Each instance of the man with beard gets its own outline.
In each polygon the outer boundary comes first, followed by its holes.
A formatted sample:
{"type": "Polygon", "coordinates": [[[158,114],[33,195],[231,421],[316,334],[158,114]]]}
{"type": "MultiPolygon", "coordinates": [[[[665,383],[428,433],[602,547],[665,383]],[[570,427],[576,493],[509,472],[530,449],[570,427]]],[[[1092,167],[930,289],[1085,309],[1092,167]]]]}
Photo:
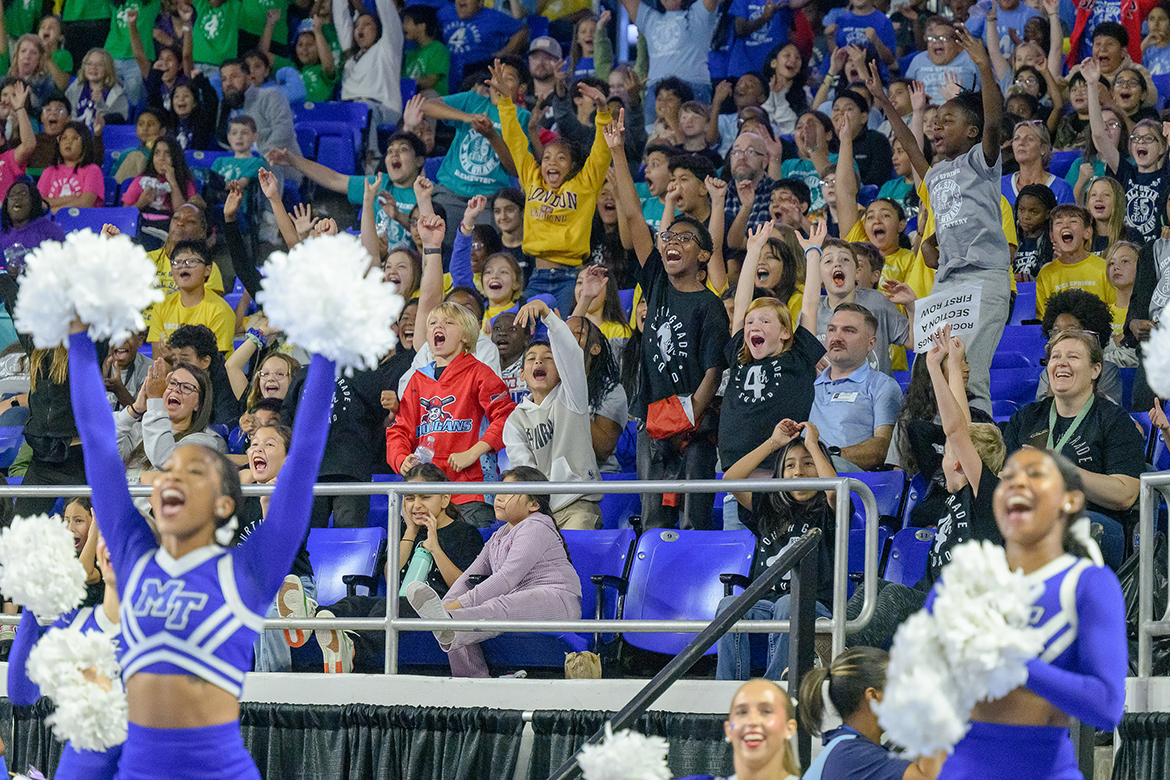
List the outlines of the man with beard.
{"type": "Polygon", "coordinates": [[[559,42],[547,35],[533,40],[529,48],[528,63],[534,86],[533,97],[536,101],[547,101],[555,90],[557,70],[565,66],[562,48],[559,42]]]}
{"type": "MultiPolygon", "coordinates": [[[[299,157],[300,151],[296,138],[292,111],[286,98],[278,89],[267,87],[257,87],[252,84],[247,64],[242,59],[234,58],[225,61],[220,68],[223,93],[217,124],[217,138],[222,148],[228,149],[227,139],[228,119],[241,112],[255,119],[258,131],[256,146],[261,155],[265,156],[274,148],[294,150],[299,157]]],[[[300,181],[301,174],[292,168],[283,167],[274,172],[296,182],[300,181]]]]}
{"type": "Polygon", "coordinates": [[[775,181],[766,174],[769,163],[769,157],[764,139],[756,133],[747,132],[739,135],[733,143],[730,155],[730,168],[733,180],[727,191],[725,203],[725,218],[728,225],[728,242],[732,247],[745,248],[747,231],[752,230],[769,219],[769,206],[775,181]]]}

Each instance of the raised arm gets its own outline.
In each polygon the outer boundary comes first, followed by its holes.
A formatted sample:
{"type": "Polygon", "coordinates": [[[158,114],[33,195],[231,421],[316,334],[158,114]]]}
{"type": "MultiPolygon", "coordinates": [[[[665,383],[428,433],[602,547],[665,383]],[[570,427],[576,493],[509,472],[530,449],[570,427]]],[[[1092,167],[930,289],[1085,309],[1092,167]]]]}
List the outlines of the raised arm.
{"type": "Polygon", "coordinates": [[[724,242],[725,200],[728,183],[713,176],[707,176],[705,183],[711,205],[711,216],[709,222],[709,230],[713,243],[713,251],[708,261],[707,273],[709,282],[714,290],[720,295],[728,287],[728,278],[723,250],[724,242]]]}
{"type": "MultiPolygon", "coordinates": [[[[969,421],[963,414],[960,404],[943,374],[942,365],[950,339],[950,327],[946,326],[945,331],[936,332],[932,337],[934,345],[925,357],[946,439],[955,454],[974,495],[978,495],[980,476],[984,465],[970,438],[969,421]]],[[[966,406],[966,400],[964,396],[962,406],[966,406]]]]}
{"type": "Polygon", "coordinates": [[[822,289],[821,273],[822,253],[821,248],[827,235],[827,226],[824,220],[814,223],[808,240],[798,236],[798,240],[804,250],[806,267],[805,287],[802,299],[802,306],[799,325],[815,335],[817,331],[817,315],[822,289]]]}
{"type": "Polygon", "coordinates": [[[332,191],[344,194],[348,191],[349,176],[340,173],[317,162],[282,148],[273,148],[268,151],[266,158],[269,165],[291,167],[300,172],[316,183],[332,191]]]}
{"type": "Polygon", "coordinates": [[[420,217],[418,225],[423,245],[423,269],[419,290],[415,334],[422,334],[422,340],[426,340],[426,325],[430,312],[442,302],[443,290],[443,277],[441,248],[445,232],[445,220],[432,214],[420,217]]]}
{"type": "Polygon", "coordinates": [[[128,490],[123,462],[118,452],[115,426],[98,364],[96,348],[86,333],[86,326],[78,322],[72,327],[69,345],[69,378],[72,407],[82,445],[87,483],[92,486],[92,499],[95,515],[100,518],[101,529],[117,574],[120,596],[132,565],[140,555],[156,546],[153,532],[134,505],[128,490]]]}
{"type": "MultiPolygon", "coordinates": [[[[723,480],[741,480],[750,478],[754,470],[772,454],[781,449],[800,434],[800,425],[791,419],[785,419],[777,423],[770,437],[756,448],[742,457],[726,470],[723,476],[723,480]]],[[[753,496],[752,492],[733,492],[732,494],[741,505],[750,510],[753,496]]]]}
{"type": "Polygon", "coordinates": [[[883,112],[890,123],[892,132],[902,145],[910,160],[912,166],[920,178],[924,179],[930,166],[917,139],[906,125],[901,116],[890,100],[882,84],[880,75],[876,63],[871,62],[866,83],[876,104],[883,112]]]}
{"type": "Polygon", "coordinates": [[[841,117],[837,131],[839,139],[839,151],[836,172],[837,211],[839,222],[839,233],[842,237],[847,236],[859,219],[857,198],[858,186],[854,170],[853,142],[849,130],[849,122],[847,118],[841,117]]]}
{"type": "Polygon", "coordinates": [[[984,38],[987,43],[988,54],[993,71],[997,79],[1001,79],[1011,73],[1011,67],[1004,55],[998,41],[998,32],[996,23],[998,7],[998,2],[992,2],[987,12],[984,38]]]}
{"type": "Polygon", "coordinates": [[[1059,0],[1043,0],[1043,9],[1048,19],[1050,30],[1050,45],[1047,57],[1048,72],[1057,80],[1061,79],[1063,72],[1063,49],[1064,35],[1059,16],[1059,0]]]}
{"type": "Polygon", "coordinates": [[[364,183],[362,211],[360,229],[360,242],[371,258],[370,270],[379,265],[380,245],[376,229],[376,199],[381,188],[382,174],[378,173],[371,179],[366,179],[364,183]]]}
{"type": "Polygon", "coordinates": [[[474,226],[478,217],[486,208],[487,200],[483,194],[477,194],[469,200],[454,239],[449,265],[449,270],[453,286],[475,287],[474,278],[474,271],[471,260],[471,249],[474,226]]]}
{"type": "Polygon", "coordinates": [[[23,166],[36,147],[36,136],[28,112],[28,100],[29,88],[20,81],[16,81],[12,86],[12,103],[17,116],[20,142],[14,153],[17,162],[23,166]]]}
{"type": "Polygon", "coordinates": [[[354,27],[351,9],[347,0],[332,0],[333,16],[333,21],[340,49],[344,52],[352,47],[354,27]]]}
{"type": "Polygon", "coordinates": [[[992,69],[987,49],[964,28],[960,26],[954,32],[959,44],[969,55],[980,71],[984,129],[982,140],[985,161],[988,167],[993,166],[1000,157],[1001,135],[1001,122],[1003,107],[1003,97],[992,69]]]}
{"type": "Polygon", "coordinates": [[[631,242],[640,265],[644,266],[654,247],[654,241],[647,224],[641,217],[640,199],[638,197],[626,158],[624,146],[624,109],[619,112],[617,120],[605,126],[603,132],[614,162],[615,197],[618,203],[619,212],[624,212],[628,215],[628,224],[631,242]]]}
{"type": "Polygon", "coordinates": [[[1086,79],[1088,90],[1088,109],[1091,131],[1095,147],[1099,157],[1111,174],[1116,175],[1120,162],[1120,155],[1115,144],[1111,140],[1105,127],[1101,108],[1098,84],[1100,80],[1100,65],[1090,57],[1081,62],[1081,73],[1086,79]]]}
{"type": "Polygon", "coordinates": [[[31,609],[25,608],[22,613],[20,622],[10,649],[8,659],[7,688],[7,697],[15,706],[30,706],[36,703],[41,697],[39,686],[28,678],[27,669],[28,656],[43,632],[31,609]]]}
{"type": "Polygon", "coordinates": [[[771,235],[774,220],[769,220],[756,228],[747,238],[747,252],[742,264],[737,284],[731,326],[731,331],[733,335],[743,330],[747,308],[753,299],[758,263],[763,249],[771,235]]]}

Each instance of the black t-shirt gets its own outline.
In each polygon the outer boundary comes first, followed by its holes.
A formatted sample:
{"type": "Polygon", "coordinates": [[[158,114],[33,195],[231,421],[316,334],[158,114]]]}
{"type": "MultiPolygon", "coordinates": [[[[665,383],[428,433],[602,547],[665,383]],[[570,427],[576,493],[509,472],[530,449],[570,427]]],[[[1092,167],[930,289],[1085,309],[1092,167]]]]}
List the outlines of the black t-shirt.
{"type": "MultiPolygon", "coordinates": [[[[796,504],[786,531],[761,534],[761,518],[770,510],[762,499],[764,494],[758,492],[753,498],[753,510],[750,517],[744,517],[744,523],[756,534],[757,542],[750,577],[752,582],[785,551],[802,536],[813,528],[821,528],[823,535],[817,550],[818,566],[817,600],[826,605],[832,604],[833,573],[833,552],[835,548],[835,514],[824,501],[817,500],[817,509],[809,510],[796,504]]],[[[790,593],[790,573],[784,575],[767,597],[772,599],[790,593]]]]}
{"type": "MultiPolygon", "coordinates": [[[[819,340],[805,328],[797,327],[791,348],[781,355],[739,364],[739,353],[744,344],[744,332],[741,328],[725,346],[725,356],[730,369],[730,375],[720,411],[719,453],[724,469],[729,467],[768,438],[775,423],[786,418],[799,422],[807,421],[814,398],[815,366],[826,352],[819,340]]],[[[761,466],[770,469],[775,456],[770,456],[761,466]]]]}
{"type": "MultiPolygon", "coordinates": [[[[1092,408],[1060,452],[1075,465],[1092,473],[1129,476],[1139,478],[1145,468],[1144,442],[1131,417],[1115,403],[1103,397],[1096,397],[1092,408]]],[[[1005,425],[1003,431],[1008,456],[1025,445],[1043,448],[1047,446],[1049,430],[1049,412],[1054,399],[1047,398],[1019,409],[1005,425]]],[[[1052,438],[1056,444],[1075,419],[1057,416],[1052,438]]],[[[1089,501],[1086,508],[1120,520],[1124,512],[1113,511],[1089,501]]]]}
{"type": "MultiPolygon", "coordinates": [[[[437,529],[438,541],[441,548],[454,565],[461,571],[466,570],[481,552],[485,544],[480,531],[462,520],[456,520],[448,525],[437,529]]],[[[441,598],[450,588],[433,562],[427,577],[427,582],[441,598]]],[[[420,527],[410,555],[403,564],[402,571],[406,572],[413,557],[427,537],[428,528],[420,527]]],[[[405,523],[402,523],[402,532],[405,533],[405,523]]]]}
{"type": "Polygon", "coordinates": [[[993,494],[1000,480],[984,465],[980,474],[978,496],[976,496],[969,483],[957,492],[948,494],[944,501],[944,514],[938,518],[936,535],[929,555],[925,586],[929,587],[938,581],[941,570],[950,561],[953,548],[957,545],[970,540],[986,540],[1002,546],[1003,539],[995,520],[993,508],[993,494]]]}
{"type": "Polygon", "coordinates": [[[694,292],[680,292],[674,287],[665,271],[659,251],[654,249],[641,269],[640,281],[649,307],[643,329],[640,394],[631,415],[644,419],[649,404],[676,395],[690,395],[699,387],[707,370],[726,367],[723,352],[729,337],[729,320],[723,303],[707,288],[694,292]]]}
{"type": "Polygon", "coordinates": [[[1019,232],[1018,237],[1019,244],[1013,263],[1013,272],[1020,274],[1027,274],[1033,278],[1037,277],[1041,268],[1053,259],[1053,251],[1051,242],[1046,236],[1028,237],[1019,232]]]}
{"type": "MultiPolygon", "coordinates": [[[[259,497],[245,497],[243,508],[238,514],[238,521],[240,524],[239,539],[240,543],[245,539],[256,529],[263,519],[259,497]]],[[[290,573],[302,577],[314,575],[307,547],[309,530],[307,529],[299,547],[290,573]]]]}
{"type": "Polygon", "coordinates": [[[858,167],[862,183],[866,185],[874,185],[879,187],[893,177],[892,148],[885,136],[875,130],[865,129],[853,142],[854,159],[858,167]]]}
{"type": "MultiPolygon", "coordinates": [[[[1126,225],[1140,236],[1140,243],[1147,243],[1160,237],[1161,228],[1166,222],[1166,210],[1168,194],[1170,194],[1170,170],[1166,166],[1151,172],[1139,172],[1136,165],[1124,156],[1120,161],[1116,174],[1126,190],[1127,198],[1126,225]]],[[[1166,158],[1170,161],[1170,155],[1166,158]]]]}

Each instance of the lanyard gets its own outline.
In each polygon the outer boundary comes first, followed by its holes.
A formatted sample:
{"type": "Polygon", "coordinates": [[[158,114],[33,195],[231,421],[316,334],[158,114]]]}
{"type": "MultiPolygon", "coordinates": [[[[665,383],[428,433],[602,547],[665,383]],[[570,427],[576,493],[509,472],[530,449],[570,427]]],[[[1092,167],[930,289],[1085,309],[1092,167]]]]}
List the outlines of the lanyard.
{"type": "Polygon", "coordinates": [[[1059,453],[1070,440],[1094,404],[1095,397],[1091,395],[1087,402],[1073,420],[1069,427],[1059,440],[1054,448],[1053,443],[1053,435],[1057,417],[1055,398],[1050,408],[1049,419],[1049,427],[1047,443],[1047,448],[1059,453]]]}

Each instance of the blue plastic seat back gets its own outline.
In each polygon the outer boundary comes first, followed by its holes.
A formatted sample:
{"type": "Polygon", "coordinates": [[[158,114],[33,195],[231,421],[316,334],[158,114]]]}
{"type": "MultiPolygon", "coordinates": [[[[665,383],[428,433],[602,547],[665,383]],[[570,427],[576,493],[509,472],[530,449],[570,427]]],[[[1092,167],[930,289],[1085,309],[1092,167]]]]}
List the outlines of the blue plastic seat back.
{"type": "Polygon", "coordinates": [[[89,229],[98,234],[105,223],[114,224],[123,234],[132,237],[136,235],[139,216],[139,209],[131,207],[102,207],[84,208],[74,207],[64,208],[57,212],[54,219],[66,233],[78,230],[89,229]]]}
{"type": "Polygon", "coordinates": [[[322,165],[344,175],[353,175],[357,172],[356,159],[356,146],[351,135],[347,132],[322,132],[318,134],[317,153],[317,162],[322,165]]]}
{"type": "Polygon", "coordinates": [[[312,528],[309,534],[307,547],[317,582],[317,600],[320,605],[325,606],[335,603],[346,596],[346,587],[342,580],[343,576],[353,574],[376,575],[375,568],[380,548],[386,537],[385,528],[312,528]]]}
{"type": "MultiPolygon", "coordinates": [[[[850,575],[859,575],[864,573],[865,555],[864,557],[865,528],[850,528],[849,546],[848,569],[850,575]]],[[[885,546],[890,534],[889,529],[885,526],[878,526],[878,559],[879,567],[885,546]]],[[[857,584],[851,576],[848,585],[848,596],[852,595],[857,584]]]]}
{"type": "Polygon", "coordinates": [[[233,156],[233,152],[221,151],[186,150],[185,155],[188,166],[194,170],[209,170],[217,159],[233,156]]]}
{"type": "MultiPolygon", "coordinates": [[[[10,427],[0,427],[0,468],[7,468],[12,465],[24,441],[23,432],[23,426],[14,426],[10,427]]],[[[13,484],[10,477],[9,484],[13,484]]]]}
{"type": "Polygon", "coordinates": [[[990,394],[992,400],[998,400],[1005,399],[1013,401],[1018,405],[1025,405],[1034,401],[1039,383],[1039,374],[1041,369],[1033,367],[1006,369],[991,369],[990,374],[990,394]]]}
{"type": "Polygon", "coordinates": [[[302,156],[308,159],[315,160],[317,148],[317,130],[309,124],[297,124],[295,131],[297,140],[302,156]]]}
{"type": "Polygon", "coordinates": [[[622,309],[626,317],[631,316],[635,292],[635,288],[631,288],[624,290],[619,290],[619,299],[621,303],[622,309]]]}
{"type": "Polygon", "coordinates": [[[318,103],[306,102],[293,105],[295,123],[299,125],[305,121],[315,121],[320,120],[341,122],[356,127],[360,132],[365,130],[369,123],[369,107],[366,103],[359,101],[326,101],[318,103]]]}
{"type": "Polygon", "coordinates": [[[1018,403],[1009,399],[997,399],[992,401],[992,412],[993,420],[998,424],[1008,421],[1013,414],[1018,410],[1018,403]]]}
{"type": "Polygon", "coordinates": [[[434,181],[437,177],[438,172],[444,160],[443,156],[439,156],[435,157],[428,157],[424,163],[424,173],[428,179],[434,181]]]}
{"type": "Polygon", "coordinates": [[[105,151],[114,150],[118,151],[135,149],[141,145],[136,133],[136,124],[116,125],[106,125],[102,133],[102,140],[105,151]]]}
{"type": "Polygon", "coordinates": [[[1153,428],[1148,412],[1134,411],[1131,416],[1141,431],[1146,443],[1146,448],[1145,450],[1148,456],[1150,451],[1150,441],[1153,428]]]}
{"type": "Polygon", "coordinates": [[[417,83],[415,79],[407,78],[404,77],[400,79],[400,86],[402,105],[405,106],[407,102],[417,94],[417,83]]]}
{"type": "MultiPolygon", "coordinates": [[[[593,618],[596,611],[596,589],[590,578],[594,575],[623,576],[635,541],[635,532],[631,529],[612,530],[564,530],[562,534],[568,547],[571,561],[581,580],[582,596],[582,616],[587,619],[593,618]]],[[[602,618],[613,619],[617,613],[617,595],[613,588],[605,588],[602,607],[602,618]]]]}
{"type": "Polygon", "coordinates": [[[347,135],[352,139],[352,143],[355,149],[362,148],[366,125],[353,122],[346,121],[344,113],[330,115],[321,115],[308,119],[298,120],[298,126],[310,127],[318,134],[317,149],[318,158],[321,153],[321,137],[327,135],[347,135]]]}
{"type": "MultiPolygon", "coordinates": [[[[389,506],[389,498],[385,493],[379,494],[375,493],[370,495],[370,507],[367,519],[367,527],[379,527],[385,529],[387,525],[389,506]]],[[[372,481],[376,483],[401,482],[403,476],[396,474],[373,474],[372,481]]]]}
{"type": "Polygon", "coordinates": [[[242,454],[246,452],[247,435],[237,426],[230,431],[227,440],[228,454],[242,454]]]}
{"type": "Polygon", "coordinates": [[[893,536],[888,559],[883,576],[885,580],[912,587],[924,577],[927,569],[929,552],[935,536],[935,530],[924,528],[905,528],[893,536]]]}
{"type": "Polygon", "coordinates": [[[1034,365],[1040,365],[1045,356],[1045,350],[1047,342],[1040,325],[1007,325],[1004,330],[999,346],[1008,351],[1020,352],[1029,358],[1034,365]]]}
{"type": "Polygon", "coordinates": [[[1155,435],[1156,443],[1154,449],[1152,461],[1156,471],[1163,471],[1170,470],[1170,453],[1165,442],[1160,435],[1155,435]]]}
{"type": "Polygon", "coordinates": [[[906,528],[909,524],[911,512],[917,504],[926,494],[929,485],[926,477],[920,473],[915,473],[907,485],[905,499],[902,510],[902,526],[906,528]]]}
{"type": "MultiPolygon", "coordinates": [[[[905,472],[898,470],[891,470],[882,472],[861,472],[841,473],[837,476],[853,478],[865,483],[874,494],[877,504],[879,515],[883,517],[897,518],[900,512],[905,488],[905,472]]],[[[862,509],[861,497],[856,494],[850,494],[856,510],[862,509]]]]}
{"type": "Polygon", "coordinates": [[[1009,324],[1014,325],[1021,325],[1024,321],[1037,319],[1036,306],[1036,282],[1017,282],[1017,295],[1009,324]]]}
{"type": "Polygon", "coordinates": [[[637,472],[637,455],[638,421],[630,419],[620,435],[614,454],[623,472],[637,472]]]}
{"type": "Polygon", "coordinates": [[[1123,409],[1131,410],[1133,391],[1136,379],[1137,367],[1120,367],[1118,371],[1122,386],[1122,392],[1121,405],[1123,409]]]}
{"type": "MultiPolygon", "coordinates": [[[[1048,172],[1059,178],[1064,178],[1074,163],[1080,160],[1084,153],[1079,150],[1057,150],[1052,152],[1051,159],[1048,168],[1048,172]]],[[[1022,285],[1017,282],[1017,289],[1022,285]]]]}
{"type": "MultiPolygon", "coordinates": [[[[623,618],[665,620],[688,619],[713,619],[725,589],[718,578],[724,573],[750,574],[756,539],[750,531],[678,531],[667,529],[655,529],[645,532],[639,539],[629,573],[629,584],[623,610],[623,618]]],[[[629,644],[646,650],[673,655],[677,654],[694,638],[695,634],[627,633],[623,636],[629,644]]],[[[716,650],[714,646],[707,652],[712,655],[716,650]]]]}
{"type": "Polygon", "coordinates": [[[1038,363],[1033,362],[1031,358],[1022,352],[1001,349],[994,353],[991,365],[991,369],[1002,369],[1025,368],[1034,366],[1039,367],[1038,363]]]}
{"type": "MultiPolygon", "coordinates": [[[[600,503],[600,509],[602,516],[602,528],[608,530],[614,530],[622,528],[631,528],[632,520],[641,516],[641,495],[636,493],[615,493],[605,492],[600,503]]],[[[638,475],[631,473],[602,473],[602,482],[627,481],[636,480],[638,475]]]]}
{"type": "Polygon", "coordinates": [[[879,189],[878,185],[869,184],[861,187],[857,195],[857,202],[860,208],[867,208],[878,197],[879,189]]]}
{"type": "Polygon", "coordinates": [[[1159,110],[1165,108],[1170,99],[1170,74],[1162,74],[1151,77],[1157,93],[1158,101],[1157,106],[1159,110]]]}
{"type": "Polygon", "coordinates": [[[892,376],[898,384],[903,394],[907,392],[911,381],[912,373],[908,370],[902,371],[896,370],[892,372],[892,376]]]}

